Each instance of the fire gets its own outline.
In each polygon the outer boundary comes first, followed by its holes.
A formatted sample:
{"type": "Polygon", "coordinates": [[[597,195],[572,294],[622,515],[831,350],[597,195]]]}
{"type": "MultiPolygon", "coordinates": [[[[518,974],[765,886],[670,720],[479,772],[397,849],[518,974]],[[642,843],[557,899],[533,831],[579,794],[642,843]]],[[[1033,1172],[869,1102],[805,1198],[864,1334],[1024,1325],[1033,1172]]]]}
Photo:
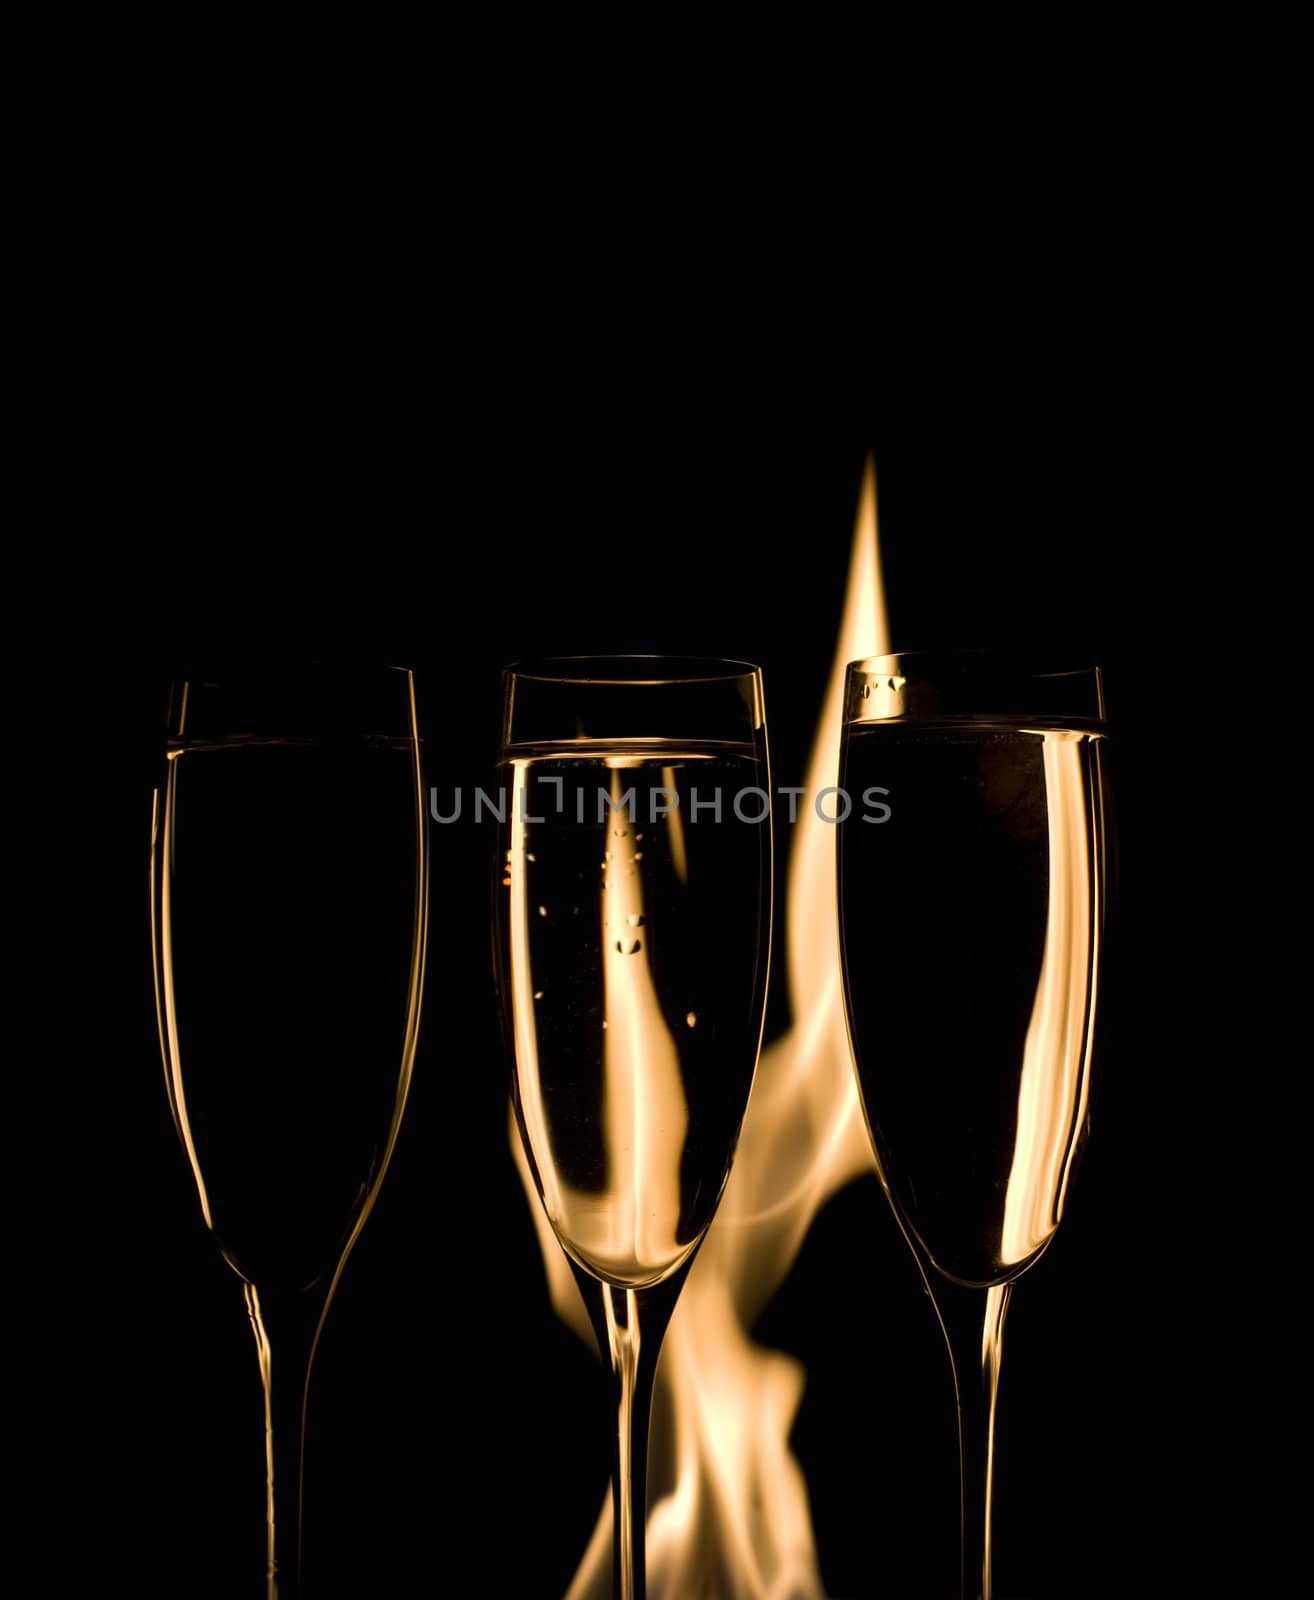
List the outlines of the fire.
{"type": "MultiPolygon", "coordinates": [[[[889,650],[879,565],[874,466],[869,460],[862,484],[838,643],[792,841],[787,897],[788,982],[794,1025],[763,1050],[732,1174],[717,1216],[691,1271],[664,1342],[654,1404],[647,1570],[652,1600],[693,1600],[730,1595],[748,1600],[824,1600],[804,1477],[787,1444],[806,1381],[797,1361],[755,1345],[746,1332],[786,1278],[818,1210],[835,1191],[874,1165],[851,1065],[843,1010],[835,895],[835,827],[818,819],[811,799],[837,781],[844,672],[848,661],[889,650]],[[669,1460],[659,1459],[662,1440],[671,1440],[669,1460]]],[[[555,1310],[591,1345],[592,1331],[572,1274],[538,1200],[513,1123],[511,1141],[533,1213],[555,1310]]],[[[565,1600],[604,1600],[611,1590],[609,1498],[565,1600]]]]}
{"type": "MultiPolygon", "coordinates": [[[[528,929],[527,879],[522,863],[510,867],[513,1010],[517,1059],[530,1092],[524,1096],[526,1131],[538,1163],[546,1213],[565,1229],[582,1261],[597,1272],[627,1276],[640,1272],[656,1280],[690,1253],[657,1219],[679,1216],[679,1170],[688,1118],[677,1049],[664,1023],[641,930],[644,920],[642,879],[623,870],[625,862],[638,858],[636,831],[621,802],[621,758],[612,758],[610,849],[603,864],[604,978],[609,1024],[603,1067],[608,1188],[602,1195],[579,1192],[564,1181],[550,1155],[550,1142],[537,1083],[539,1074],[528,929]]],[[[528,763],[514,762],[513,828],[517,839],[523,834],[528,763]]]]}

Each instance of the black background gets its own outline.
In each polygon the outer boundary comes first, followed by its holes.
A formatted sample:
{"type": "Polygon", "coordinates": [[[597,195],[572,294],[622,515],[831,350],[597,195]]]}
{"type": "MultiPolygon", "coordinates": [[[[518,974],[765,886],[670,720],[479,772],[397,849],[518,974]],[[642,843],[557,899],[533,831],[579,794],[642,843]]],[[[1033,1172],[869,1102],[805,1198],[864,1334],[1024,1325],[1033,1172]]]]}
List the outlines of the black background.
{"type": "MultiPolygon", "coordinates": [[[[94,462],[117,529],[78,574],[78,613],[68,626],[76,684],[54,758],[79,822],[70,844],[86,894],[73,914],[60,1018],[70,1100],[51,1109],[61,1159],[42,1195],[41,1228],[55,1266],[46,1313],[59,1330],[54,1416],[63,1566],[129,1574],[138,1594],[257,1594],[263,1547],[259,1379],[238,1283],[208,1241],[167,1108],[156,1040],[148,939],[148,823],[168,679],[180,661],[271,646],[400,661],[415,667],[430,782],[484,782],[497,736],[499,666],[523,654],[607,651],[714,652],[764,664],[775,782],[801,782],[833,653],[863,458],[875,450],[891,638],[897,648],[1004,646],[1106,668],[1119,825],[1119,914],[1094,1135],[1055,1245],[1019,1288],[1008,1323],[999,1427],[996,1582],[1002,1596],[1101,1596],[1184,1584],[1207,1500],[1175,1512],[1203,1477],[1187,1348],[1206,1293],[1182,1263],[1180,1197],[1197,1132],[1181,1113],[1182,1031],[1199,934],[1178,895],[1180,789],[1165,788],[1164,730],[1173,672],[1171,567],[1187,536],[1165,515],[1164,464],[1142,369],[1113,324],[1012,309],[987,336],[868,334],[798,365],[634,353],[580,372],[568,335],[516,366],[504,347],[451,382],[408,367],[251,345],[221,319],[198,362],[216,381],[184,382],[173,359],[155,357],[146,402],[94,462]]],[[[319,1595],[406,1595],[473,1584],[472,1593],[563,1594],[606,1491],[605,1421],[596,1359],[555,1319],[506,1138],[506,1078],[488,965],[488,829],[435,829],[429,978],[412,1099],[380,1200],[344,1275],[316,1361],[309,1438],[307,1575],[319,1595]]],[[[822,1573],[831,1596],[947,1597],[955,1584],[957,1494],[951,1375],[929,1304],[874,1181],[864,1179],[828,1205],[758,1335],[806,1363],[810,1379],[793,1440],[808,1477],[822,1573]]]]}

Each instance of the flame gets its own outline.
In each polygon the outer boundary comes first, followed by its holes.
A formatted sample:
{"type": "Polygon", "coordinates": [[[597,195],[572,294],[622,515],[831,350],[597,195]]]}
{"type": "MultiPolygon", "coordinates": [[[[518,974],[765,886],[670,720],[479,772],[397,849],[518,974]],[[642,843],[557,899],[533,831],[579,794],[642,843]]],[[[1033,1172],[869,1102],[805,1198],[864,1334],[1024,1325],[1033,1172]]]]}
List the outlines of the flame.
{"type": "MultiPolygon", "coordinates": [[[[806,1381],[799,1362],[753,1344],[747,1331],[787,1276],[817,1211],[835,1191],[874,1165],[849,1055],[841,989],[836,900],[835,827],[817,816],[813,797],[837,782],[844,676],[848,661],[889,650],[879,561],[874,462],[863,474],[839,638],[793,837],[787,897],[788,984],[794,1025],[763,1051],[734,1166],[720,1209],[687,1281],[665,1340],[654,1403],[653,1441],[671,1440],[668,1461],[655,1442],[650,1461],[651,1507],[648,1522],[648,1585],[653,1600],[695,1600],[701,1596],[733,1596],[751,1600],[824,1600],[804,1476],[787,1443],[806,1381]]],[[[511,1142],[533,1213],[555,1310],[590,1344],[593,1334],[570,1269],[542,1210],[513,1123],[511,1142]]],[[[609,1594],[611,1507],[607,1500],[566,1600],[601,1600],[609,1594]]]]}
{"type": "Polygon", "coordinates": [[[677,1219],[680,1213],[680,1166],[689,1118],[676,1045],[664,1023],[642,931],[644,901],[641,874],[622,871],[624,860],[637,855],[634,825],[621,806],[621,775],[612,762],[613,843],[607,853],[611,863],[603,878],[604,984],[608,1031],[604,1049],[605,1121],[609,1180],[602,1219],[611,1232],[611,1250],[596,1248],[591,1254],[605,1269],[626,1270],[632,1262],[658,1276],[686,1254],[668,1220],[668,1233],[661,1233],[659,1219],[677,1219]]]}
{"type": "Polygon", "coordinates": [[[527,1132],[542,1180],[544,1207],[575,1255],[592,1272],[630,1283],[656,1280],[670,1272],[692,1248],[676,1239],[673,1222],[680,1215],[680,1165],[689,1121],[677,1047],[665,1024],[648,959],[641,874],[623,870],[626,862],[640,857],[633,820],[621,802],[622,758],[612,758],[610,843],[601,867],[606,1033],[603,1064],[603,1093],[607,1183],[601,1192],[577,1190],[563,1180],[552,1155],[540,1088],[532,972],[524,817],[528,762],[514,762],[513,847],[509,864],[514,1028],[518,1068],[528,1088],[523,1098],[527,1132]]]}

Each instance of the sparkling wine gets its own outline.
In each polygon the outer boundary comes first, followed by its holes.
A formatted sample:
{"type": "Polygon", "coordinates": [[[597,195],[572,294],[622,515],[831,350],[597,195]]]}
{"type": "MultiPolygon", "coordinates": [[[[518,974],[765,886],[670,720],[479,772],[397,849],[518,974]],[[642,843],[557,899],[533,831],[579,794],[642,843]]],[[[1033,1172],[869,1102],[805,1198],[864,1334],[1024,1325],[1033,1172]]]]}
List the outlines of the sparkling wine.
{"type": "Polygon", "coordinates": [[[414,750],[407,742],[235,742],[173,746],[156,812],[155,927],[161,1024],[172,1104],[209,1224],[229,1264],[256,1285],[302,1288],[336,1267],[378,1184],[404,1103],[414,1045],[418,916],[418,795],[414,750]]]}
{"type": "Polygon", "coordinates": [[[895,1210],[940,1271],[966,1284],[999,1283],[1015,1277],[1042,1252],[1059,1221],[1071,1168],[1085,1132],[1101,918],[1100,738],[1091,732],[961,723],[950,725],[879,723],[849,728],[842,784],[856,804],[839,840],[845,979],[851,1039],[874,1148],[895,1210]],[[887,820],[868,822],[856,799],[874,785],[886,791],[887,820]]]}
{"type": "Polygon", "coordinates": [[[694,1248],[710,1221],[730,1169],[759,1045],[767,951],[760,931],[769,901],[770,841],[764,765],[748,746],[579,742],[528,748],[501,769],[507,805],[498,896],[499,975],[515,1062],[512,1099],[546,1211],[566,1251],[592,1274],[618,1286],[639,1287],[667,1276],[694,1248]]]}

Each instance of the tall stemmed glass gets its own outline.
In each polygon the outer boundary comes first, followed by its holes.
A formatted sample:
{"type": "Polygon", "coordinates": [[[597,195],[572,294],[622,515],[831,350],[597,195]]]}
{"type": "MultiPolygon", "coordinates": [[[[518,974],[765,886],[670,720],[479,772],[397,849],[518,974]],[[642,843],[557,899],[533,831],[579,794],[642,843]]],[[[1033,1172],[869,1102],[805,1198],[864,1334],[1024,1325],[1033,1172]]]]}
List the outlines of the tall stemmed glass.
{"type": "Polygon", "coordinates": [[[512,1091],[521,1137],[545,1210],[580,1283],[614,1385],[614,1593],[623,1600],[643,1597],[647,1443],[652,1385],[661,1340],[692,1260],[725,1187],[750,1091],[762,1030],[771,905],[770,779],[760,671],[740,662],[641,657],[557,660],[507,669],[500,764],[503,803],[496,910],[499,989],[514,1064],[512,1091]]]}
{"type": "Polygon", "coordinates": [[[1099,671],[1046,673],[983,655],[902,654],[852,663],[847,674],[840,781],[852,804],[839,838],[839,898],[846,1010],[861,1096],[884,1188],[934,1300],[950,1352],[958,1398],[962,1497],[962,1595],[990,1599],[993,1430],[1004,1318],[1014,1282],[1040,1257],[1058,1225],[1087,1125],[1093,1039],[1105,912],[1104,712],[1099,671]]]}
{"type": "Polygon", "coordinates": [[[313,1351],[345,1259],[367,1218],[389,1160],[407,1096],[420,1018],[427,902],[427,829],[411,674],[403,669],[356,670],[307,665],[186,678],[173,685],[166,759],[154,805],[151,879],[157,1007],[169,1098],[206,1221],[225,1260],[241,1278],[265,1390],[269,1597],[293,1600],[301,1591],[300,1522],[305,1402],[313,1351]]]}

